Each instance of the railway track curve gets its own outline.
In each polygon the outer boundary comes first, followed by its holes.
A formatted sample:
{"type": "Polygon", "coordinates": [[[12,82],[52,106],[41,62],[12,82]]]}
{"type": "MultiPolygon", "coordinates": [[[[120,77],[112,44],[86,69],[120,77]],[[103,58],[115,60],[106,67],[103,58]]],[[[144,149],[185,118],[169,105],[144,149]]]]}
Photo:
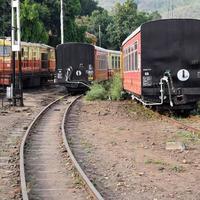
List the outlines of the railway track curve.
{"type": "Polygon", "coordinates": [[[98,200],[104,200],[104,198],[102,196],[94,186],[93,184],[82,169],[78,162],[77,161],[70,147],[69,143],[67,139],[67,131],[65,126],[67,119],[67,117],[71,109],[75,102],[73,102],[68,109],[66,109],[63,119],[62,124],[62,135],[65,146],[70,157],[75,167],[79,174],[82,178],[85,183],[88,187],[93,197],[98,200]]]}
{"type": "Polygon", "coordinates": [[[65,122],[68,111],[80,97],[64,96],[51,103],[42,110],[33,121],[28,128],[24,137],[23,138],[20,149],[20,168],[21,188],[23,200],[40,199],[60,199],[58,200],[66,199],[87,199],[92,194],[93,198],[100,200],[104,199],[98,192],[80,167],[73,154],[68,145],[67,147],[68,142],[66,137],[65,122]],[[66,166],[62,161],[61,152],[59,152],[61,143],[63,143],[63,139],[67,149],[67,153],[70,157],[80,176],[86,184],[85,186],[90,193],[90,195],[85,191],[75,191],[77,188],[72,188],[73,182],[71,174],[66,175],[67,173],[66,166]],[[62,126],[62,136],[60,132],[62,126]]]}

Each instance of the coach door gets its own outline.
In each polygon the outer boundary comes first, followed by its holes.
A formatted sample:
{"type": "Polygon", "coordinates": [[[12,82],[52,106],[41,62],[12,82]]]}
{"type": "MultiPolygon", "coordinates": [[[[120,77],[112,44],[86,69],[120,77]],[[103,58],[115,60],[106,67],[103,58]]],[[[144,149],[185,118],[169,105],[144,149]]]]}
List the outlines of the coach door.
{"type": "Polygon", "coordinates": [[[42,52],[41,55],[41,70],[44,71],[48,71],[48,66],[49,68],[48,64],[49,66],[48,61],[48,53],[46,52],[42,52]]]}

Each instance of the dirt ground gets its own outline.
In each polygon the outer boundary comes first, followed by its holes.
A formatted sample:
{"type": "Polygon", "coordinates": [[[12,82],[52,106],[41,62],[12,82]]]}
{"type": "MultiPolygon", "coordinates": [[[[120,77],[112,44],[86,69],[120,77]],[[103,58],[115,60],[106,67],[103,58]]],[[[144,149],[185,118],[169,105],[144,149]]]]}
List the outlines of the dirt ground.
{"type": "MultiPolygon", "coordinates": [[[[75,111],[78,118],[77,127],[73,129],[74,134],[70,135],[75,153],[81,164],[90,178],[106,199],[125,200],[131,199],[142,200],[166,200],[170,199],[193,200],[200,200],[200,139],[186,131],[173,126],[167,122],[162,121],[150,111],[133,102],[110,102],[112,101],[88,102],[82,100],[75,111]],[[186,149],[182,151],[178,150],[166,150],[166,143],[171,141],[175,142],[180,141],[186,145],[186,149]]],[[[25,94],[25,107],[21,108],[11,108],[7,106],[0,109],[0,199],[5,200],[20,199],[19,161],[18,160],[19,148],[21,139],[26,130],[29,123],[48,102],[57,97],[60,91],[53,88],[52,90],[28,91],[25,94]]],[[[197,124],[196,118],[193,125],[197,124]]]]}
{"type": "Polygon", "coordinates": [[[105,199],[120,200],[169,200],[173,199],[188,200],[200,200],[200,139],[189,132],[176,127],[168,122],[163,121],[152,112],[133,102],[126,101],[124,102],[98,101],[94,102],[88,102],[81,100],[78,108],[74,108],[71,112],[76,113],[77,123],[77,127],[72,129],[69,133],[70,141],[74,152],[80,163],[92,181],[99,190],[105,199]],[[169,142],[180,142],[186,146],[186,150],[166,150],[166,144],[169,142]]]}
{"type": "Polygon", "coordinates": [[[43,89],[37,89],[33,90],[25,91],[24,98],[24,102],[25,106],[21,108],[19,107],[10,107],[8,102],[4,101],[4,107],[0,107],[0,199],[3,200],[20,199],[20,191],[19,168],[19,152],[20,142],[29,124],[42,108],[48,104],[51,100],[57,98],[59,94],[64,89],[56,88],[45,88],[43,89]]]}

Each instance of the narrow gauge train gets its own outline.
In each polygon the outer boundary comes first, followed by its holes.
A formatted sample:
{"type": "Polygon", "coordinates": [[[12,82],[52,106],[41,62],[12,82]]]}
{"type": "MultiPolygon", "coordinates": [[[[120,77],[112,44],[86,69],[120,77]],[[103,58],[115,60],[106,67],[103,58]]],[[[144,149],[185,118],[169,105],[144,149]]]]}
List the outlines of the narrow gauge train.
{"type": "Polygon", "coordinates": [[[88,44],[80,43],[64,43],[66,44],[61,44],[57,46],[56,51],[56,71],[55,82],[59,84],[64,84],[69,92],[80,92],[88,90],[92,81],[104,81],[109,79],[113,72],[120,69],[120,60],[119,62],[120,55],[120,51],[113,51],[107,50],[103,48],[88,44]]]}
{"type": "MultiPolygon", "coordinates": [[[[55,71],[55,52],[54,48],[43,44],[29,43],[25,42],[21,42],[22,54],[21,62],[23,75],[23,83],[24,87],[28,87],[39,86],[42,82],[46,82],[49,78],[53,77],[53,75],[55,71]]],[[[6,86],[10,85],[11,81],[12,67],[12,60],[11,43],[10,39],[0,39],[0,85],[2,86],[6,86]]],[[[16,76],[19,72],[19,62],[17,54],[16,57],[16,76]]]]}
{"type": "Polygon", "coordinates": [[[132,97],[138,100],[148,106],[153,106],[159,109],[186,110],[191,110],[196,107],[197,102],[200,100],[200,36],[200,20],[190,19],[167,19],[165,20],[161,20],[149,22],[142,25],[131,34],[122,44],[123,62],[123,86],[125,90],[132,94],[132,97]]]}

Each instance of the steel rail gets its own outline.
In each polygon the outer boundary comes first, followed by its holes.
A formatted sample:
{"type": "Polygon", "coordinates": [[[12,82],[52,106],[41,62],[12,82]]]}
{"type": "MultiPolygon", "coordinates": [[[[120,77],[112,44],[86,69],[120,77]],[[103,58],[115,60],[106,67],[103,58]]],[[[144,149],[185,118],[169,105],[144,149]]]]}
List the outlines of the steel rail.
{"type": "Polygon", "coordinates": [[[62,135],[64,144],[67,151],[69,155],[71,160],[72,160],[73,164],[78,172],[80,176],[87,186],[95,199],[100,200],[104,200],[104,198],[102,196],[95,187],[89,179],[77,161],[74,155],[73,154],[68,142],[67,137],[67,133],[65,127],[67,116],[68,116],[70,111],[72,107],[77,101],[79,99],[83,96],[82,95],[78,97],[69,105],[69,106],[65,111],[63,118],[62,125],[62,135]]]}
{"type": "Polygon", "coordinates": [[[59,98],[52,102],[48,105],[37,115],[29,126],[22,140],[20,147],[20,177],[21,185],[22,199],[25,200],[29,200],[28,195],[28,193],[26,183],[25,169],[24,164],[25,164],[24,159],[24,149],[26,141],[30,132],[34,126],[43,115],[48,111],[50,107],[58,102],[62,99],[70,95],[66,95],[59,98]]]}
{"type": "Polygon", "coordinates": [[[170,117],[163,115],[161,115],[161,119],[164,120],[165,120],[174,124],[175,125],[185,129],[186,130],[192,132],[194,134],[200,135],[200,129],[196,128],[193,127],[185,124],[184,123],[170,117]]]}

